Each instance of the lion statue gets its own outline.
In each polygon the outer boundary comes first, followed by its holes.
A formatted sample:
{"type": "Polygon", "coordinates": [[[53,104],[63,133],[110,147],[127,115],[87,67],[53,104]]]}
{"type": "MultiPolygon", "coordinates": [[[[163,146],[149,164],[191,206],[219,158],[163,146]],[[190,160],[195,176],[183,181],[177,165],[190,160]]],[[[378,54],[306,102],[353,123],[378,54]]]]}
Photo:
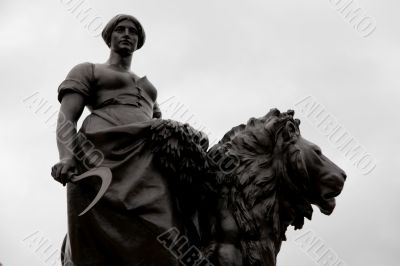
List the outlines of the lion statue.
{"type": "Polygon", "coordinates": [[[345,172],[323,155],[319,147],[301,136],[299,128],[300,120],[293,118],[294,114],[292,110],[282,113],[277,109],[272,109],[268,114],[260,118],[250,118],[246,125],[242,124],[227,132],[221,141],[207,152],[208,170],[208,182],[215,192],[215,197],[206,197],[202,217],[199,224],[203,242],[207,247],[203,254],[216,266],[271,266],[276,265],[276,259],[282,241],[286,240],[285,233],[288,226],[292,225],[296,229],[302,229],[304,222],[304,217],[311,220],[313,210],[311,204],[317,205],[323,214],[330,215],[335,207],[335,197],[341,193],[346,177],[345,172]]]}

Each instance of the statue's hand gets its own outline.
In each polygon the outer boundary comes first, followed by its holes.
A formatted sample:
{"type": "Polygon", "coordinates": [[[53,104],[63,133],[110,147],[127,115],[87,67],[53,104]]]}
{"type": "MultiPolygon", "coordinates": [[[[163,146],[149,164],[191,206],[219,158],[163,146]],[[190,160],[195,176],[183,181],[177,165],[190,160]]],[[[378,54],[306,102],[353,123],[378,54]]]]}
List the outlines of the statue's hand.
{"type": "Polygon", "coordinates": [[[59,182],[60,182],[64,187],[66,183],[70,181],[71,177],[76,174],[77,174],[77,166],[76,162],[74,158],[70,158],[72,159],[63,159],[53,166],[51,170],[51,174],[54,179],[55,180],[59,182]]]}

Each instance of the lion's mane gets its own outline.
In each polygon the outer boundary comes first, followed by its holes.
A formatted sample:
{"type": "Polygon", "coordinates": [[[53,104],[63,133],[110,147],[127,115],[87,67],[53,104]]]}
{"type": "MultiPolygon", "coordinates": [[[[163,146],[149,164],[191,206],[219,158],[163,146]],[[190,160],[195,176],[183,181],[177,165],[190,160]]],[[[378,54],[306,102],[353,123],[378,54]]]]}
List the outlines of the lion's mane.
{"type": "Polygon", "coordinates": [[[237,158],[238,162],[233,170],[229,172],[224,172],[214,166],[213,170],[217,177],[218,186],[228,187],[228,199],[226,203],[234,217],[240,232],[241,251],[245,261],[252,265],[267,265],[266,261],[275,261],[282,239],[285,240],[285,234],[287,226],[292,225],[297,229],[303,228],[304,217],[311,219],[312,213],[312,207],[306,196],[306,185],[308,177],[301,158],[301,152],[293,152],[298,150],[295,142],[281,149],[277,143],[283,128],[289,120],[299,127],[300,121],[293,118],[294,112],[290,110],[284,114],[273,108],[268,114],[260,118],[252,118],[246,123],[233,128],[225,134],[222,140],[208,151],[214,154],[220,153],[224,155],[237,158]],[[261,226],[270,226],[270,236],[261,235],[261,226]],[[263,221],[264,225],[260,225],[260,214],[263,221]],[[265,254],[269,254],[266,259],[265,254]]]}

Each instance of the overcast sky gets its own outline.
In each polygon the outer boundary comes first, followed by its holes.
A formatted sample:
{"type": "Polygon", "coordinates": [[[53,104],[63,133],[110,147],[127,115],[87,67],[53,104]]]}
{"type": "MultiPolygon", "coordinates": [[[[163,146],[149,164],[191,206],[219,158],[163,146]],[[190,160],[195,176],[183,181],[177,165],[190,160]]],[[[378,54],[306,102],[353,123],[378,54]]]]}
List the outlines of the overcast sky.
{"type": "Polygon", "coordinates": [[[320,145],[324,153],[346,171],[348,176],[343,193],[338,197],[336,209],[331,216],[325,216],[315,209],[313,220],[307,221],[302,231],[289,230],[278,258],[278,266],[300,266],[321,265],[313,251],[299,245],[306,233],[323,243],[323,249],[333,251],[346,266],[399,266],[399,199],[400,178],[398,132],[400,128],[397,112],[400,99],[400,31],[399,2],[394,0],[358,0],[354,2],[363,14],[364,24],[354,24],[340,12],[339,1],[321,0],[184,1],[180,0],[163,1],[145,0],[84,1],[83,5],[92,8],[90,15],[93,20],[89,28],[73,7],[77,0],[10,1],[0,0],[0,87],[3,93],[0,101],[2,129],[1,134],[0,237],[0,261],[4,266],[51,265],[41,250],[37,250],[32,235],[47,241],[54,250],[58,249],[67,230],[65,188],[53,181],[49,171],[58,158],[52,114],[58,110],[57,87],[72,67],[81,62],[105,62],[108,56],[108,48],[98,34],[101,26],[117,13],[127,13],[136,16],[143,24],[147,37],[144,47],[134,54],[132,70],[140,76],[146,76],[157,87],[164,117],[185,121],[207,132],[211,140],[217,140],[232,127],[245,122],[251,117],[263,116],[270,108],[276,107],[282,110],[293,109],[302,121],[301,130],[304,137],[320,145]],[[377,166],[367,174],[344,154],[299,103],[306,97],[324,107],[324,114],[332,117],[364,150],[377,166]]]}

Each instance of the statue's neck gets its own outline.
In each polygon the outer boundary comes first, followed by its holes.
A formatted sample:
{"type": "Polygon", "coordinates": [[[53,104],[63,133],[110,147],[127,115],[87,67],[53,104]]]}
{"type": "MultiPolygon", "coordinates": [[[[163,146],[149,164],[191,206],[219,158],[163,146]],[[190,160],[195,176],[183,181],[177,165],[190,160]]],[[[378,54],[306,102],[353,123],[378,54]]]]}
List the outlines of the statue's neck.
{"type": "Polygon", "coordinates": [[[132,54],[121,54],[111,50],[109,58],[107,61],[107,64],[111,65],[124,70],[129,71],[131,67],[132,59],[132,54]]]}

